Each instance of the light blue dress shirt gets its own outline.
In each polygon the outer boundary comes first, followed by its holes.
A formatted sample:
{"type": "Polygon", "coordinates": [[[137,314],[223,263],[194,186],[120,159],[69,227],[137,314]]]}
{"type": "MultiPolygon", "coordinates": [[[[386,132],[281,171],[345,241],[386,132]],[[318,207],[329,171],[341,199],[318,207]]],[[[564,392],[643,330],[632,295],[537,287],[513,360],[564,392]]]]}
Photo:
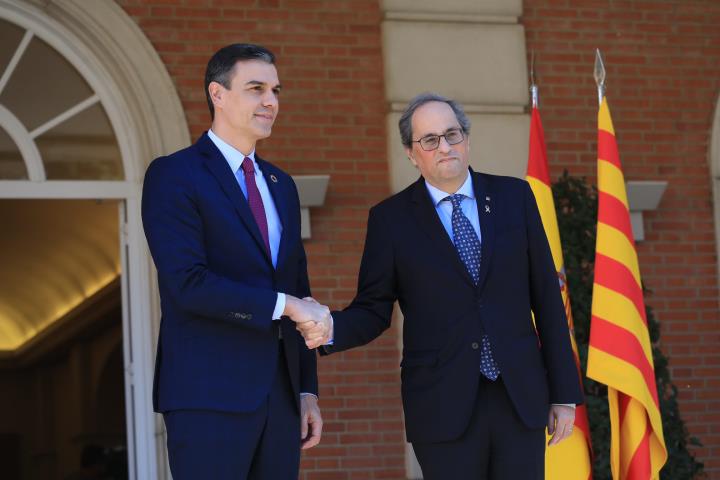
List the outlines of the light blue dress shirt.
{"type": "MultiPolygon", "coordinates": [[[[236,149],[217,136],[212,130],[208,130],[208,136],[220,151],[231,168],[246,199],[247,199],[247,189],[241,165],[245,157],[249,157],[253,161],[255,181],[262,199],[268,226],[268,233],[272,264],[276,267],[280,241],[282,232],[282,225],[273,199],[261,170],[255,159],[255,150],[246,155],[236,149]]],[[[278,292],[276,303],[272,318],[276,320],[280,318],[285,308],[286,298],[284,293],[278,292]]]]}
{"type": "MultiPolygon", "coordinates": [[[[469,173],[467,178],[460,188],[455,193],[465,195],[460,205],[464,215],[467,217],[474,229],[481,243],[482,239],[478,214],[476,198],[472,183],[472,177],[469,173]]],[[[438,215],[444,228],[453,242],[454,243],[452,228],[452,203],[449,201],[442,201],[447,197],[452,195],[435,187],[426,181],[425,184],[430,195],[438,215]]]]}

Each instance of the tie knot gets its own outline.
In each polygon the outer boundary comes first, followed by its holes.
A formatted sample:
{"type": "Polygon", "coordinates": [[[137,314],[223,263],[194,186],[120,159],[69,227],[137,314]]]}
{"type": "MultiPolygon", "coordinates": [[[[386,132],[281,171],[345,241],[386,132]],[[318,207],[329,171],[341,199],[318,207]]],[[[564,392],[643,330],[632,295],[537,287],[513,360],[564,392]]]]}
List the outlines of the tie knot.
{"type": "Polygon", "coordinates": [[[444,198],[443,200],[448,201],[450,201],[454,209],[460,208],[461,201],[462,201],[465,196],[462,194],[454,194],[444,198]]]}
{"type": "Polygon", "coordinates": [[[246,174],[254,174],[254,166],[253,162],[249,157],[245,157],[241,165],[242,171],[246,174]]]}

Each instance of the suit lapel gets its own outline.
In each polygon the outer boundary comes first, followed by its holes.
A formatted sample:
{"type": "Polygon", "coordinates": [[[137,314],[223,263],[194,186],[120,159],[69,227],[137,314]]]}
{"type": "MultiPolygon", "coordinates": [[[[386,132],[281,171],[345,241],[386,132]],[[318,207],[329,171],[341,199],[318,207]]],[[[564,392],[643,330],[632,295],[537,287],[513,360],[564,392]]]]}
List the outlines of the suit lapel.
{"type": "Polygon", "coordinates": [[[440,220],[434,205],[425,185],[425,180],[421,177],[414,185],[411,195],[412,207],[412,211],[416,219],[422,228],[434,243],[441,255],[447,258],[459,272],[465,281],[473,285],[472,278],[466,268],[459,256],[455,247],[440,220]]]}
{"type": "Polygon", "coordinates": [[[277,269],[287,255],[287,240],[289,236],[287,229],[291,226],[288,218],[289,212],[289,200],[287,197],[288,190],[286,185],[281,185],[282,177],[276,174],[272,165],[258,157],[256,153],[255,159],[262,171],[264,178],[274,202],[276,210],[280,219],[282,229],[281,233],[277,259],[277,269]]]}
{"type": "Polygon", "coordinates": [[[494,212],[497,211],[496,197],[493,193],[486,176],[473,172],[471,168],[471,173],[473,181],[473,185],[478,211],[478,217],[480,222],[481,240],[481,264],[478,284],[477,288],[482,289],[490,267],[495,244],[495,216],[494,212]]]}
{"type": "Polygon", "coordinates": [[[267,260],[272,260],[268,257],[265,245],[256,222],[253,216],[247,201],[238,184],[235,176],[222,154],[205,133],[196,144],[198,149],[206,159],[206,165],[210,171],[217,180],[224,192],[231,201],[243,222],[267,260]]]}

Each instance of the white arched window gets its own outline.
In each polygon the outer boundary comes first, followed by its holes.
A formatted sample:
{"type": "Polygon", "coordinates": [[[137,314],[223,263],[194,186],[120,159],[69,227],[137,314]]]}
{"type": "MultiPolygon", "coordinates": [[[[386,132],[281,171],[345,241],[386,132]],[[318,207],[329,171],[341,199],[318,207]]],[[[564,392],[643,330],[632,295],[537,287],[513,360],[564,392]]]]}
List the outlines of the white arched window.
{"type": "MultiPolygon", "coordinates": [[[[19,356],[45,335],[68,313],[117,280],[120,274],[118,199],[102,202],[70,198],[85,196],[83,190],[98,190],[98,186],[87,182],[95,180],[122,181],[124,176],[122,158],[114,131],[98,95],[72,64],[31,30],[0,18],[0,179],[19,182],[12,184],[29,195],[27,186],[42,187],[53,181],[84,181],[77,185],[65,184],[63,197],[69,199],[60,200],[48,192],[30,200],[22,200],[23,194],[4,191],[0,212],[5,233],[0,243],[3,268],[0,278],[0,350],[6,357],[19,356]]],[[[105,198],[101,192],[92,192],[99,199],[105,198]]],[[[123,182],[116,184],[123,190],[123,182]]]]}
{"type": "Polygon", "coordinates": [[[0,179],[41,181],[48,180],[124,180],[122,157],[112,125],[96,91],[67,59],[30,30],[0,19],[0,136],[0,179]]]}

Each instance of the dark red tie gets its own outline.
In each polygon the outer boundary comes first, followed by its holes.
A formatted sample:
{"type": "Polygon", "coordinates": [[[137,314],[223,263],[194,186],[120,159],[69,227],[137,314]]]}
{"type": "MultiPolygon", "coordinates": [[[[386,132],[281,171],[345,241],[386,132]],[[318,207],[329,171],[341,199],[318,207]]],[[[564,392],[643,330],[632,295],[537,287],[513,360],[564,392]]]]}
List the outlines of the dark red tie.
{"type": "Polygon", "coordinates": [[[254,171],[255,173],[253,161],[249,157],[245,157],[241,165],[244,174],[247,193],[247,200],[254,218],[262,236],[268,255],[271,255],[269,243],[268,226],[263,202],[255,180],[254,171]]]}

